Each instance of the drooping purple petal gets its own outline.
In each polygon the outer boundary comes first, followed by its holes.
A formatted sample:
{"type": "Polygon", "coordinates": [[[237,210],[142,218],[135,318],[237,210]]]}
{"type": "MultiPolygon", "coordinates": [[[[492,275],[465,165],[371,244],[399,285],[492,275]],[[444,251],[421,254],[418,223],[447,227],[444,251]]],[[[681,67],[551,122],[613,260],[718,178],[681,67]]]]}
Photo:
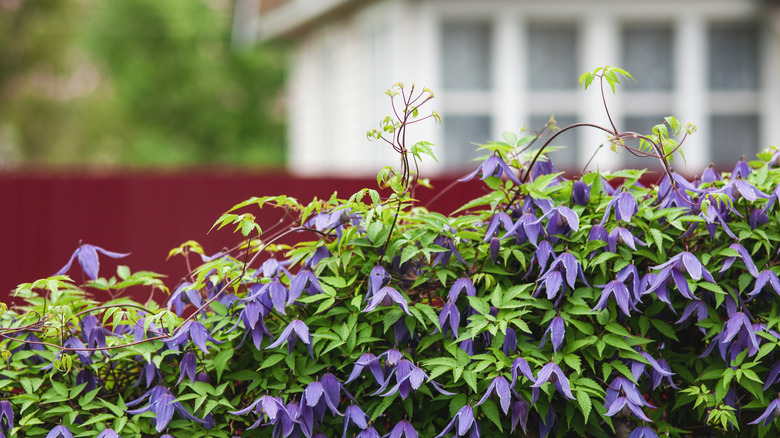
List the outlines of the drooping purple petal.
{"type": "Polygon", "coordinates": [[[46,436],[46,438],[73,438],[73,434],[69,430],[68,428],[62,425],[58,425],[51,430],[46,436]]]}

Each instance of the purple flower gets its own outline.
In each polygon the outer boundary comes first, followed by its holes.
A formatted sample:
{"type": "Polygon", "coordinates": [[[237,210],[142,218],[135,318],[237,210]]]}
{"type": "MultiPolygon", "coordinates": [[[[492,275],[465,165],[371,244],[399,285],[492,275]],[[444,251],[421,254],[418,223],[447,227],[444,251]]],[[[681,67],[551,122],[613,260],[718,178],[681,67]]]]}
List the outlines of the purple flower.
{"type": "Polygon", "coordinates": [[[361,431],[356,437],[357,438],[381,438],[381,435],[371,426],[369,426],[361,431]]]}
{"type": "Polygon", "coordinates": [[[361,355],[355,363],[352,371],[349,377],[345,383],[349,383],[358,377],[361,373],[364,367],[368,366],[378,384],[382,385],[384,382],[384,373],[377,357],[369,352],[361,355]]]}
{"type": "Polygon", "coordinates": [[[645,426],[641,426],[634,429],[628,436],[628,438],[658,438],[658,437],[654,430],[649,427],[645,426]]]}
{"type": "Polygon", "coordinates": [[[97,438],[121,438],[121,436],[116,432],[112,429],[109,428],[102,431],[98,434],[97,438]]]}
{"type": "Polygon", "coordinates": [[[368,312],[377,308],[380,304],[385,307],[389,306],[394,302],[398,304],[406,314],[411,315],[408,308],[406,299],[392,286],[385,286],[377,291],[371,298],[363,312],[368,312]]]}
{"type": "Polygon", "coordinates": [[[614,206],[616,220],[630,222],[632,218],[638,211],[637,201],[631,193],[624,191],[622,191],[607,204],[605,213],[600,223],[603,225],[609,217],[614,206]]]}
{"type": "Polygon", "coordinates": [[[552,430],[554,426],[557,421],[557,415],[553,407],[554,406],[550,406],[544,420],[540,419],[541,424],[539,427],[539,434],[541,438],[546,438],[552,430]]]}
{"type": "Polygon", "coordinates": [[[534,214],[528,213],[524,213],[515,223],[511,228],[507,229],[507,233],[504,238],[514,236],[519,243],[530,242],[533,246],[537,246],[537,242],[540,235],[544,235],[544,230],[542,227],[541,222],[534,214]]]}
{"type": "Polygon", "coordinates": [[[492,155],[487,159],[473,172],[458,180],[460,182],[470,181],[472,179],[480,172],[482,176],[481,179],[484,180],[489,177],[502,177],[502,175],[506,174],[507,178],[511,180],[518,186],[522,184],[515,174],[513,169],[497,155],[492,155]]]}
{"type": "Polygon", "coordinates": [[[765,210],[766,209],[754,208],[750,213],[748,221],[751,229],[755,230],[759,226],[763,225],[769,222],[769,218],[765,210]]]}
{"type": "Polygon", "coordinates": [[[567,235],[572,231],[577,231],[579,228],[579,217],[574,211],[567,207],[563,206],[558,206],[545,213],[542,217],[538,219],[539,223],[544,217],[549,217],[546,230],[548,235],[553,236],[558,234],[567,235]]]}
{"type": "Polygon", "coordinates": [[[753,421],[747,424],[753,425],[763,421],[762,426],[766,426],[776,418],[780,415],[780,397],[770,402],[763,414],[753,421]]]}
{"type": "Polygon", "coordinates": [[[744,157],[742,157],[735,165],[734,169],[732,171],[732,178],[746,178],[752,171],[748,163],[744,161],[744,157]]]}
{"type": "Polygon", "coordinates": [[[715,283],[714,279],[710,273],[692,253],[685,251],[676,255],[666,262],[660,265],[652,267],[652,269],[660,269],[654,282],[645,293],[650,293],[654,291],[658,288],[671,276],[680,293],[685,297],[692,300],[699,299],[692,294],[682,273],[687,272],[691,278],[698,281],[702,278],[711,283],[715,283]]]}
{"type": "Polygon", "coordinates": [[[442,333],[445,337],[450,330],[451,332],[452,340],[457,339],[460,320],[460,313],[457,307],[453,302],[448,300],[444,305],[441,310],[439,318],[439,324],[442,329],[442,333]],[[450,325],[446,325],[448,321],[450,325]]]}
{"type": "Polygon", "coordinates": [[[303,434],[307,437],[311,435],[310,427],[313,423],[312,408],[301,407],[299,403],[295,401],[291,401],[280,412],[280,416],[274,425],[273,436],[277,438],[280,434],[285,438],[290,436],[299,437],[303,434]]]}
{"type": "Polygon", "coordinates": [[[780,280],[777,275],[771,270],[768,269],[763,271],[757,276],[754,288],[748,295],[751,297],[753,297],[761,292],[768,282],[774,291],[780,296],[780,280]]]}
{"type": "Polygon", "coordinates": [[[611,231],[608,236],[608,252],[615,252],[618,243],[624,243],[633,250],[636,251],[636,245],[646,246],[646,243],[636,237],[626,228],[618,226],[611,231]]]}
{"type": "Polygon", "coordinates": [[[552,246],[549,241],[543,239],[539,244],[532,258],[531,264],[535,260],[537,261],[539,266],[540,272],[546,270],[547,266],[547,263],[551,257],[556,258],[557,257],[552,246]]]}
{"type": "Polygon", "coordinates": [[[237,411],[230,411],[228,412],[234,415],[244,415],[253,410],[258,415],[258,419],[249,429],[257,428],[265,416],[270,424],[275,424],[278,417],[281,412],[285,411],[285,407],[280,398],[267,395],[264,395],[245,408],[237,411]]]}
{"type": "MultiPolygon", "coordinates": [[[[555,298],[561,290],[565,274],[566,283],[573,290],[578,276],[582,282],[588,285],[583,273],[581,265],[575,256],[568,252],[563,252],[554,259],[549,268],[538,280],[540,285],[534,296],[537,296],[544,287],[547,298],[551,300],[555,298]]],[[[540,249],[544,245],[540,245],[540,249]]]]}
{"type": "Polygon", "coordinates": [[[168,301],[167,307],[169,311],[173,305],[174,306],[176,315],[180,317],[184,309],[190,303],[199,309],[202,305],[202,300],[200,294],[197,290],[192,289],[192,284],[188,282],[182,282],[171,295],[168,301]]]}
{"type": "Polygon", "coordinates": [[[501,407],[505,414],[508,414],[511,401],[511,394],[510,385],[506,378],[500,375],[493,379],[485,392],[483,396],[475,406],[479,406],[486,401],[488,397],[494,393],[498,395],[501,407]]]}
{"type": "Polygon", "coordinates": [[[572,201],[576,204],[584,206],[588,205],[590,200],[591,188],[588,184],[581,180],[578,180],[573,183],[572,188],[572,201]]]}
{"type": "MultiPolygon", "coordinates": [[[[738,252],[740,258],[743,262],[749,273],[754,277],[758,277],[759,275],[758,271],[748,251],[739,243],[733,243],[728,247],[738,252]]],[[[729,257],[725,259],[721,268],[719,272],[721,273],[731,267],[737,257],[736,256],[732,257],[729,257]]]]}
{"type": "Polygon", "coordinates": [[[249,301],[241,311],[235,324],[228,332],[233,331],[238,326],[239,322],[243,322],[246,331],[242,340],[241,346],[247,335],[251,333],[253,342],[258,351],[265,335],[270,335],[264,323],[264,318],[270,311],[270,305],[263,304],[261,297],[261,301],[255,300],[249,301]]]}
{"type": "Polygon", "coordinates": [[[195,321],[189,321],[179,327],[175,334],[168,340],[164,342],[168,347],[175,350],[189,339],[201,350],[208,355],[208,350],[206,346],[206,340],[216,344],[222,344],[223,342],[219,341],[212,337],[208,331],[202,323],[195,321]]]}
{"type": "Polygon", "coordinates": [[[289,295],[287,304],[291,304],[297,300],[303,291],[305,291],[310,295],[315,295],[323,292],[320,285],[319,281],[316,276],[311,270],[305,269],[301,269],[292,280],[289,289],[289,295]]]}
{"type": "Polygon", "coordinates": [[[511,327],[507,327],[506,331],[502,345],[502,350],[507,357],[511,356],[512,352],[514,352],[517,347],[517,336],[515,330],[511,327]]]}
{"type": "MultiPolygon", "coordinates": [[[[337,409],[340,399],[340,393],[343,388],[342,385],[332,373],[326,373],[321,380],[310,383],[305,389],[303,394],[302,401],[308,407],[314,408],[321,404],[328,407],[333,415],[342,415],[337,409]]],[[[344,391],[351,400],[353,397],[344,391]]]]}
{"type": "Polygon", "coordinates": [[[545,345],[548,332],[551,336],[551,341],[553,345],[554,353],[557,353],[557,351],[561,346],[563,342],[565,334],[565,330],[564,321],[561,316],[555,316],[552,320],[544,334],[542,341],[539,347],[540,349],[545,345]]]}
{"type": "Polygon", "coordinates": [[[476,436],[479,437],[478,429],[479,427],[478,423],[475,419],[473,409],[470,405],[465,405],[458,411],[454,417],[440,434],[434,438],[440,438],[451,431],[455,425],[455,436],[460,437],[465,436],[473,427],[477,432],[476,436]]]}
{"type": "Polygon", "coordinates": [[[537,388],[545,383],[549,382],[553,383],[559,393],[563,395],[568,399],[575,400],[570,388],[569,380],[568,379],[558,365],[553,362],[549,362],[538,372],[535,383],[530,387],[537,388]]]}
{"type": "Polygon", "coordinates": [[[366,429],[368,426],[368,417],[360,407],[356,405],[352,404],[346,408],[344,416],[344,429],[343,433],[342,438],[346,438],[347,430],[350,423],[353,423],[357,426],[362,430],[366,429]]]}
{"type": "Polygon", "coordinates": [[[405,420],[403,420],[395,425],[388,435],[384,436],[387,438],[399,438],[403,437],[408,438],[418,438],[418,434],[411,423],[405,420]]]}
{"type": "Polygon", "coordinates": [[[99,252],[111,258],[122,258],[128,256],[130,253],[119,253],[105,250],[100,247],[87,244],[83,244],[75,250],[66,264],[54,275],[64,275],[71,267],[73,261],[76,257],[84,272],[91,280],[95,280],[97,278],[99,270],[99,262],[97,253],[99,252]]]}
{"type": "Polygon", "coordinates": [[[10,402],[6,400],[0,400],[0,431],[6,433],[10,430],[14,428],[14,415],[13,408],[10,402]]]}
{"type": "MultiPolygon", "coordinates": [[[[429,378],[422,368],[417,367],[409,359],[400,359],[378,390],[374,394],[378,394],[386,390],[393,376],[395,376],[396,384],[381,396],[386,397],[398,392],[401,396],[405,400],[411,390],[417,391],[425,380],[429,378]]],[[[440,387],[435,381],[430,382],[439,393],[447,395],[455,395],[440,387]]]]}
{"type": "Polygon", "coordinates": [[[310,354],[313,358],[311,347],[311,339],[308,328],[304,322],[296,319],[291,322],[288,325],[283,331],[277,340],[266,348],[267,349],[275,348],[286,342],[288,343],[288,352],[291,353],[297,340],[299,339],[308,346],[310,354]]]}
{"type": "Polygon", "coordinates": [[[451,237],[440,235],[433,240],[433,246],[437,245],[446,250],[444,251],[438,252],[433,256],[432,266],[440,265],[446,267],[453,253],[460,262],[466,265],[466,263],[461,254],[460,254],[454,241],[451,237]]]}
{"type": "Polygon", "coordinates": [[[777,383],[778,379],[778,375],[780,375],[780,361],[777,361],[772,367],[766,379],[763,387],[763,391],[767,391],[771,385],[777,383]]]}
{"type": "Polygon", "coordinates": [[[599,310],[600,311],[606,308],[609,297],[613,296],[620,309],[626,316],[630,316],[630,306],[635,308],[628,287],[621,281],[616,279],[605,285],[596,285],[596,287],[604,289],[597,304],[592,310],[593,311],[599,310]]]}
{"type": "Polygon", "coordinates": [[[755,201],[760,198],[764,198],[765,199],[770,197],[770,195],[763,193],[747,181],[738,177],[737,179],[733,179],[727,183],[720,189],[711,191],[711,193],[724,193],[734,200],[741,196],[750,201],[755,201]]]}
{"type": "Polygon", "coordinates": [[[465,291],[468,296],[476,296],[476,290],[474,285],[471,279],[467,277],[463,277],[455,281],[451,287],[448,294],[448,301],[456,302],[461,292],[465,291]]]}
{"type": "MultiPolygon", "coordinates": [[[[708,312],[706,303],[699,300],[690,302],[686,307],[682,315],[678,321],[676,321],[676,324],[681,324],[692,316],[695,311],[696,315],[696,322],[698,323],[704,319],[708,318],[708,312]]],[[[705,332],[704,328],[700,328],[702,332],[705,332]]]]}
{"type": "Polygon", "coordinates": [[[193,382],[195,381],[195,377],[197,373],[197,358],[194,352],[188,351],[182,358],[180,364],[180,376],[177,382],[177,385],[182,381],[185,376],[189,377],[190,381],[193,382]]]}
{"type": "Polygon", "coordinates": [[[521,428],[527,434],[528,407],[529,407],[527,402],[521,398],[512,404],[512,411],[511,420],[512,428],[511,430],[513,433],[519,424],[521,428]]]}
{"type": "Polygon", "coordinates": [[[146,388],[150,387],[155,379],[156,378],[160,379],[162,378],[160,370],[156,366],[153,361],[144,364],[138,379],[134,385],[134,386],[138,386],[145,378],[146,384],[146,388]]]}
{"type": "Polygon", "coordinates": [[[158,385],[148,391],[141,397],[133,401],[127,403],[126,406],[133,406],[140,403],[148,397],[148,403],[145,407],[133,410],[125,410],[129,414],[140,414],[144,412],[150,411],[156,415],[154,421],[157,432],[162,432],[171,420],[175,410],[182,418],[200,423],[204,422],[190,414],[169,390],[169,389],[161,385],[158,385]]]}
{"type": "Polygon", "coordinates": [[[89,348],[106,348],[106,341],[104,328],[101,326],[97,318],[93,315],[87,315],[80,322],[83,338],[89,348]]]}
{"type": "Polygon", "coordinates": [[[68,428],[62,425],[58,425],[51,430],[46,436],[46,438],[73,438],[73,434],[68,430],[68,428]]]}
{"type": "Polygon", "coordinates": [[[720,341],[721,344],[727,344],[739,333],[746,336],[749,342],[749,350],[748,354],[751,356],[755,355],[759,350],[760,346],[757,337],[756,337],[753,325],[748,317],[742,312],[735,312],[725,324],[720,341]]]}
{"type": "Polygon", "coordinates": [[[496,237],[492,237],[490,240],[489,246],[489,250],[491,257],[492,262],[495,264],[500,250],[500,241],[501,240],[496,237]]]}
{"type": "Polygon", "coordinates": [[[630,412],[636,417],[648,422],[652,421],[646,416],[642,410],[642,406],[654,407],[647,403],[639,392],[635,384],[624,377],[620,376],[615,378],[607,388],[605,399],[605,407],[607,411],[606,415],[611,417],[620,412],[630,412]]]}
{"type": "Polygon", "coordinates": [[[514,387],[517,380],[518,375],[518,371],[525,377],[532,382],[535,382],[536,380],[530,367],[526,360],[521,357],[518,357],[513,360],[510,370],[511,370],[512,379],[510,387],[514,387]]]}

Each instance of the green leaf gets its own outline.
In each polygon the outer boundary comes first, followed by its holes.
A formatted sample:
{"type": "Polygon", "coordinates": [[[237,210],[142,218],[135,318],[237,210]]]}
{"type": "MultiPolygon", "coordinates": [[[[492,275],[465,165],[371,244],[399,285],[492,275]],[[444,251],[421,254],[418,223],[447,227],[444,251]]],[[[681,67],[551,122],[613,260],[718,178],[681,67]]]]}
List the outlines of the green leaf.
{"type": "Polygon", "coordinates": [[[214,365],[217,373],[217,381],[221,380],[222,374],[228,362],[233,356],[235,350],[228,345],[221,348],[223,348],[216,356],[213,360],[214,365]]]}
{"type": "Polygon", "coordinates": [[[503,430],[501,422],[501,416],[495,402],[488,397],[479,408],[480,412],[498,427],[499,431],[503,433],[503,430]]]}
{"type": "Polygon", "coordinates": [[[484,316],[490,314],[490,306],[487,301],[479,297],[473,296],[467,296],[470,305],[479,313],[484,316]]]}
{"type": "Polygon", "coordinates": [[[577,375],[582,375],[581,365],[581,361],[580,357],[574,354],[568,354],[564,356],[564,360],[569,367],[573,369],[577,375]]]}
{"type": "Polygon", "coordinates": [[[592,403],[590,397],[587,392],[579,389],[576,392],[576,398],[579,405],[582,413],[584,417],[584,422],[587,423],[590,413],[592,409],[592,403]]]}
{"type": "Polygon", "coordinates": [[[655,318],[650,318],[651,324],[660,332],[665,336],[676,341],[680,341],[679,340],[676,335],[676,330],[672,326],[665,322],[659,319],[655,318]]]}

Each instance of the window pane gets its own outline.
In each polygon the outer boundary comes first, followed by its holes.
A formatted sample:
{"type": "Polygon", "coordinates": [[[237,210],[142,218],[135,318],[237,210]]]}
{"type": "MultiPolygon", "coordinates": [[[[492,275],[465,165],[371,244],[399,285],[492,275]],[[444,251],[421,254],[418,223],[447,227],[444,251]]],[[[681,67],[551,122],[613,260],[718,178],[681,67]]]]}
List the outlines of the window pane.
{"type": "Polygon", "coordinates": [[[528,45],[528,59],[526,63],[528,67],[529,83],[532,90],[549,90],[572,89],[577,86],[577,79],[580,75],[577,60],[578,48],[577,27],[572,24],[533,24],[529,26],[528,45]]]}
{"type": "MultiPolygon", "coordinates": [[[[658,115],[649,116],[639,116],[625,117],[622,127],[622,130],[626,132],[635,132],[642,135],[650,135],[654,126],[664,122],[664,115],[658,115]]],[[[620,152],[625,168],[647,169],[657,173],[664,173],[663,167],[656,157],[636,156],[627,150],[621,150],[620,152]]],[[[640,145],[639,139],[625,141],[627,146],[634,149],[638,149],[640,145]]],[[[674,156],[674,162],[681,159],[679,153],[674,156]]],[[[650,153],[655,151],[646,151],[650,153]]]]}
{"type": "Polygon", "coordinates": [[[671,27],[641,27],[632,25],[623,29],[621,37],[623,42],[622,49],[623,66],[637,81],[625,80],[626,88],[636,90],[671,90],[673,86],[673,64],[672,60],[673,52],[672,48],[673,40],[671,27]]]}
{"type": "Polygon", "coordinates": [[[714,90],[755,90],[758,86],[758,72],[759,40],[758,31],[755,25],[713,25],[709,30],[708,35],[709,47],[708,51],[709,59],[709,87],[714,90]]]}
{"type": "MultiPolygon", "coordinates": [[[[571,171],[578,170],[580,163],[578,158],[579,132],[581,128],[575,128],[559,135],[550,143],[550,147],[559,146],[560,148],[547,155],[559,171],[571,171]]],[[[550,115],[532,115],[529,124],[526,128],[533,131],[541,130],[549,120],[550,115]]],[[[574,123],[578,120],[575,115],[556,115],[555,118],[558,128],[562,128],[574,123]]],[[[546,137],[538,139],[535,146],[542,146],[554,132],[548,133],[546,137]]]]}
{"type": "Polygon", "coordinates": [[[471,162],[473,159],[486,153],[483,151],[477,152],[478,147],[473,143],[483,144],[487,143],[490,137],[491,123],[490,117],[486,116],[454,116],[443,116],[445,159],[446,164],[451,167],[467,167],[471,166],[476,168],[476,163],[471,162]]]}
{"type": "Polygon", "coordinates": [[[444,88],[448,90],[488,90],[491,86],[492,58],[491,29],[487,23],[444,23],[442,37],[442,71],[444,88]]]}
{"type": "Polygon", "coordinates": [[[711,121],[712,162],[720,165],[731,166],[744,154],[750,160],[759,150],[759,124],[757,115],[739,115],[735,116],[712,116],[711,121]]]}

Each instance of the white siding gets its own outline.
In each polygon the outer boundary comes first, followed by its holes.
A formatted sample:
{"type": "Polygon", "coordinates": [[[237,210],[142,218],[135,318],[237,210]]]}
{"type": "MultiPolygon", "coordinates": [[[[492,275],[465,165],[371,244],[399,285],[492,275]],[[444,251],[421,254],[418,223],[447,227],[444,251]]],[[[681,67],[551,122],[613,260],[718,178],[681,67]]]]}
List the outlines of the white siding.
{"type": "MultiPolygon", "coordinates": [[[[712,115],[756,113],[761,117],[759,139],[763,147],[780,142],[780,11],[762,27],[761,83],[758,92],[716,94],[707,88],[707,33],[712,22],[743,20],[760,23],[756,3],[748,0],[701,0],[677,1],[607,0],[587,2],[568,0],[426,0],[389,0],[371,2],[312,26],[297,37],[288,86],[288,116],[291,170],[301,174],[331,174],[370,175],[383,166],[397,164],[395,155],[380,142],[369,142],[364,134],[390,112],[389,99],[382,93],[395,82],[432,88],[437,95],[427,108],[438,111],[445,116],[489,116],[492,136],[497,140],[505,130],[516,132],[541,113],[570,114],[580,120],[608,125],[597,86],[585,92],[579,89],[543,91],[528,89],[528,27],[540,23],[576,23],[580,40],[577,64],[582,72],[602,65],[621,65],[621,29],[629,22],[656,23],[672,28],[674,89],[662,93],[645,90],[608,96],[611,111],[619,129],[624,116],[636,119],[662,113],[698,125],[699,131],[685,142],[684,149],[689,171],[698,171],[710,162],[708,123],[712,115]],[[487,22],[492,28],[491,88],[486,91],[458,91],[442,89],[441,40],[442,25],[461,20],[487,22]]],[[[605,133],[588,129],[578,135],[579,146],[574,151],[580,164],[585,162],[596,147],[606,141],[605,133]]],[[[443,128],[432,123],[423,123],[412,132],[414,141],[423,139],[439,144],[444,138],[443,128]]],[[[595,161],[601,169],[619,167],[625,158],[604,148],[595,161]]],[[[448,146],[434,148],[441,162],[447,162],[448,146]]],[[[422,169],[428,174],[445,170],[443,166],[430,163],[422,169]]],[[[686,170],[681,163],[676,163],[677,170],[686,170]]]]}

